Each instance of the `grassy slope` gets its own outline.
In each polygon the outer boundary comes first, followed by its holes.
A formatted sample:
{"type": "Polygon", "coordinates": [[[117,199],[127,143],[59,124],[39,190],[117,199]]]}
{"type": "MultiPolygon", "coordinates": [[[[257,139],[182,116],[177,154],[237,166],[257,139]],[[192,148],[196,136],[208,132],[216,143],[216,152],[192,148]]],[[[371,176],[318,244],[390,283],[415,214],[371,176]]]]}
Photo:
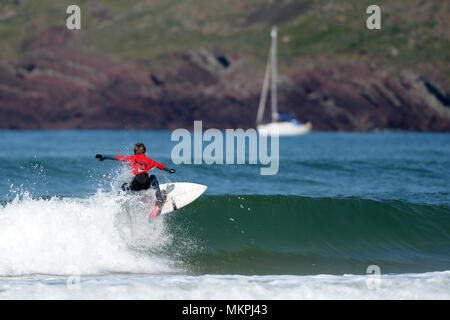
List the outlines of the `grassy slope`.
{"type": "Polygon", "coordinates": [[[50,25],[65,24],[67,6],[74,3],[79,4],[82,10],[82,31],[72,45],[100,52],[112,57],[121,58],[151,59],[167,52],[192,50],[203,47],[248,53],[250,64],[263,65],[266,59],[270,40],[269,33],[271,23],[277,23],[280,30],[280,63],[286,67],[297,56],[332,55],[339,54],[340,59],[355,58],[350,53],[356,50],[363,50],[384,64],[395,69],[413,67],[422,62],[433,61],[449,76],[450,46],[449,34],[450,8],[446,1],[434,0],[421,5],[424,1],[414,0],[406,2],[401,0],[377,1],[382,8],[382,31],[368,31],[365,26],[366,15],[365,10],[372,1],[366,0],[343,1],[339,0],[294,1],[232,0],[77,0],[21,0],[26,4],[22,7],[13,4],[13,0],[0,0],[0,47],[3,56],[15,60],[27,53],[23,44],[50,25]],[[12,10],[15,14],[9,18],[1,17],[12,10]],[[398,50],[398,55],[392,56],[392,50],[398,50]]]}

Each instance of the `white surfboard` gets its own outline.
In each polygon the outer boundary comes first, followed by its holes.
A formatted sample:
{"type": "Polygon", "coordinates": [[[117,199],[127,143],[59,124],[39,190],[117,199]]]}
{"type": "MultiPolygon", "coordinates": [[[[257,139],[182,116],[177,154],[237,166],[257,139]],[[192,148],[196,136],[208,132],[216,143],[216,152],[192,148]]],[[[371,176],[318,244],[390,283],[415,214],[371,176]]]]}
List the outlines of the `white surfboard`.
{"type": "Polygon", "coordinates": [[[166,214],[184,207],[192,202],[201,196],[206,190],[207,186],[199,184],[182,182],[177,182],[175,183],[161,184],[160,187],[161,191],[165,191],[167,195],[166,201],[161,209],[160,215],[166,214]]]}

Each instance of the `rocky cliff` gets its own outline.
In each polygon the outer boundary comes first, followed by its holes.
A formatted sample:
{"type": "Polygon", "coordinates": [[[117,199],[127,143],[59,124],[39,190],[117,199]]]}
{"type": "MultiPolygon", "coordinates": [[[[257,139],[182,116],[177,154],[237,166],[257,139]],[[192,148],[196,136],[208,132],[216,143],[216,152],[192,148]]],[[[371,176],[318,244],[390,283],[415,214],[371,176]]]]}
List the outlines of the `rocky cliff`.
{"type": "MultiPolygon", "coordinates": [[[[117,56],[100,50],[92,49],[85,42],[84,35],[68,30],[61,24],[44,25],[21,40],[19,48],[11,55],[0,52],[0,129],[69,129],[78,128],[159,129],[192,128],[194,120],[202,120],[204,128],[248,128],[254,126],[264,71],[264,60],[268,52],[268,34],[261,38],[266,42],[260,54],[260,61],[244,46],[222,46],[217,43],[198,45],[185,50],[167,48],[147,56],[121,54],[117,56]]],[[[302,121],[311,120],[317,130],[365,131],[391,129],[426,131],[450,131],[450,96],[448,51],[440,60],[420,59],[412,65],[389,64],[390,56],[394,61],[400,50],[390,44],[387,58],[379,58],[362,44],[332,51],[296,53],[286,56],[286,62],[281,62],[279,88],[279,111],[293,113],[302,121]]],[[[280,18],[289,21],[299,15],[315,15],[307,1],[301,1],[302,6],[294,7],[299,12],[279,11],[280,18]]],[[[99,5],[91,14],[100,26],[115,22],[106,6],[99,5]]],[[[248,15],[246,19],[256,19],[248,23],[260,23],[256,18],[271,17],[270,11],[255,11],[253,15],[248,15]]],[[[27,3],[18,2],[14,12],[2,17],[7,21],[27,3]]],[[[346,16],[334,15],[334,23],[345,24],[346,16]]],[[[289,36],[282,37],[280,46],[289,49],[289,36]]],[[[38,18],[19,28],[32,28],[31,24],[43,25],[38,18]]],[[[444,44],[448,44],[447,35],[442,35],[444,44]]]]}

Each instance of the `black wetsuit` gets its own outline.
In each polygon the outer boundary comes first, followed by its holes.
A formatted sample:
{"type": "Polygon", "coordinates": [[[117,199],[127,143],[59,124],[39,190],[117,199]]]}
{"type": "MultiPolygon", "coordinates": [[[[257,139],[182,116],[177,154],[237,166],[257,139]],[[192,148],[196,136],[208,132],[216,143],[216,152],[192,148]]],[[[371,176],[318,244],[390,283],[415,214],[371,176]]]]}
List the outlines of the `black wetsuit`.
{"type": "Polygon", "coordinates": [[[147,190],[151,188],[155,189],[156,193],[156,197],[159,202],[162,203],[164,199],[160,189],[158,181],[155,175],[150,175],[150,177],[147,173],[143,172],[135,176],[131,183],[130,184],[126,183],[122,185],[122,189],[124,190],[128,190],[137,191],[147,190]]]}

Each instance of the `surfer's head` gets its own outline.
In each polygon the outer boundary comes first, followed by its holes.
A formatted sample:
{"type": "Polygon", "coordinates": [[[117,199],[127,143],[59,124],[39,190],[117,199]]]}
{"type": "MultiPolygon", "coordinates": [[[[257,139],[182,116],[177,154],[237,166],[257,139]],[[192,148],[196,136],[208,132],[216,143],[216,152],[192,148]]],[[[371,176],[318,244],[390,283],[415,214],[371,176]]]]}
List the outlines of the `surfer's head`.
{"type": "Polygon", "coordinates": [[[138,142],[137,144],[136,142],[134,149],[134,153],[135,155],[144,154],[146,153],[146,148],[144,144],[140,142],[138,142]]]}

